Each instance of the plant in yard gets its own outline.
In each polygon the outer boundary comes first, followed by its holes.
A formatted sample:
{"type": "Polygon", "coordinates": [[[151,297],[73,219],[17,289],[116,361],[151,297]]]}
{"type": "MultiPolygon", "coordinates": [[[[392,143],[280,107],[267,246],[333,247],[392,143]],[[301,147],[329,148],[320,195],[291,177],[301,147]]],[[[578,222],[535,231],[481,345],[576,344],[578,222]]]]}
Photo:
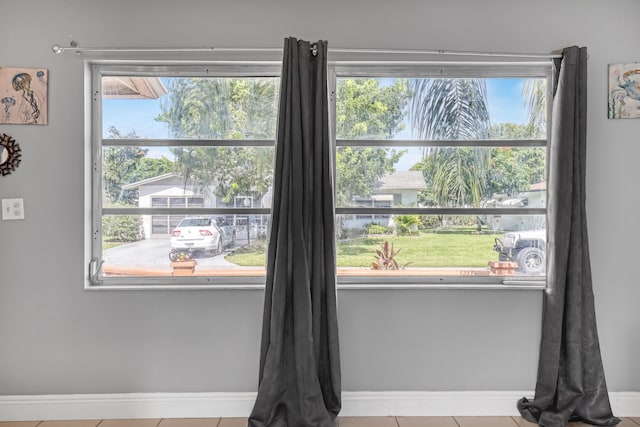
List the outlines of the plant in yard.
{"type": "Polygon", "coordinates": [[[366,227],[365,231],[367,235],[386,234],[390,234],[392,233],[392,229],[376,223],[370,223],[366,225],[366,227]]]}
{"type": "Polygon", "coordinates": [[[419,215],[397,215],[392,219],[396,227],[396,231],[398,235],[410,235],[417,230],[421,220],[419,215]]]}
{"type": "Polygon", "coordinates": [[[393,243],[390,244],[389,241],[384,241],[386,242],[382,243],[380,249],[376,249],[374,257],[375,261],[372,262],[372,270],[400,270],[405,268],[408,264],[408,263],[401,267],[400,268],[395,256],[402,250],[399,248],[396,252],[393,247],[393,243]]]}

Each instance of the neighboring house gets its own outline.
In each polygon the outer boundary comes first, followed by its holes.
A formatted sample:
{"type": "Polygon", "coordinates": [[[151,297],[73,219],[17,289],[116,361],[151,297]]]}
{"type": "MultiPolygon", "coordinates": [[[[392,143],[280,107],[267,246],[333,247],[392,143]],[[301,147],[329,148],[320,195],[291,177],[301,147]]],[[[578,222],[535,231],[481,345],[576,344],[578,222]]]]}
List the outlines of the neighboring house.
{"type": "MultiPolygon", "coordinates": [[[[489,230],[498,231],[512,231],[535,230],[544,229],[546,225],[544,215],[486,215],[486,223],[489,230]]],[[[486,203],[485,207],[516,207],[545,208],[546,204],[546,181],[530,185],[529,190],[519,194],[516,198],[504,199],[495,198],[486,203]]]]}
{"type": "Polygon", "coordinates": [[[408,207],[418,207],[418,192],[427,188],[422,171],[398,171],[384,176],[381,180],[374,184],[372,191],[373,198],[380,196],[392,197],[393,206],[408,207]]]}
{"type": "MultiPolygon", "coordinates": [[[[427,188],[422,171],[398,171],[386,175],[372,186],[371,197],[366,199],[363,198],[354,200],[356,207],[418,207],[418,195],[420,191],[427,188]]],[[[345,215],[341,224],[342,228],[347,229],[364,229],[368,224],[375,223],[384,226],[391,226],[391,215],[381,214],[355,214],[353,215],[345,215]]]]}
{"type": "MultiPolygon", "coordinates": [[[[232,207],[258,207],[263,203],[257,196],[249,195],[236,196],[232,203],[225,204],[213,193],[213,186],[204,187],[186,183],[184,178],[176,173],[168,173],[154,177],[124,185],[123,190],[129,190],[138,189],[138,206],[145,208],[176,208],[199,207],[209,208],[232,207]]],[[[144,238],[167,238],[185,215],[155,214],[153,215],[142,215],[144,238]]],[[[232,226],[238,227],[238,239],[246,239],[248,218],[242,215],[233,215],[226,217],[232,226]]],[[[251,216],[252,226],[251,237],[255,237],[266,232],[267,220],[263,215],[251,216]]]]}
{"type": "MultiPolygon", "coordinates": [[[[138,189],[139,200],[138,207],[171,208],[198,207],[216,207],[218,200],[209,187],[201,189],[192,184],[186,184],[184,178],[174,172],[161,175],[122,186],[124,190],[138,189]]],[[[144,238],[167,237],[185,215],[164,215],[143,215],[144,238]]]]}

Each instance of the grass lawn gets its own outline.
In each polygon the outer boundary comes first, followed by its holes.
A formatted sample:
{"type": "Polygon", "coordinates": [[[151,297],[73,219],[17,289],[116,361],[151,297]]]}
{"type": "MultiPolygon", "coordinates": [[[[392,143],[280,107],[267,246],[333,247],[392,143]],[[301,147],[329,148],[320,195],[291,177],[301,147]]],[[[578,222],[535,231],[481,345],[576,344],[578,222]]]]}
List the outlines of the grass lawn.
{"type": "Polygon", "coordinates": [[[127,242],[104,242],[103,240],[103,250],[105,250],[122,245],[126,243],[127,242]]]}
{"type": "Polygon", "coordinates": [[[240,266],[266,266],[266,250],[267,244],[264,239],[253,241],[250,247],[245,246],[234,250],[232,254],[225,256],[225,259],[240,266]]]}
{"type": "MultiPolygon", "coordinates": [[[[374,236],[358,238],[339,242],[337,249],[337,259],[338,267],[370,267],[373,260],[375,251],[386,240],[393,244],[395,250],[401,249],[396,259],[400,267],[408,263],[408,267],[487,267],[488,261],[498,261],[498,254],[492,249],[495,237],[502,237],[502,234],[479,234],[469,229],[462,229],[450,231],[425,232],[412,236],[374,236]]],[[[265,266],[265,242],[261,241],[255,247],[239,249],[233,254],[226,257],[227,260],[242,266],[265,266]]]]}

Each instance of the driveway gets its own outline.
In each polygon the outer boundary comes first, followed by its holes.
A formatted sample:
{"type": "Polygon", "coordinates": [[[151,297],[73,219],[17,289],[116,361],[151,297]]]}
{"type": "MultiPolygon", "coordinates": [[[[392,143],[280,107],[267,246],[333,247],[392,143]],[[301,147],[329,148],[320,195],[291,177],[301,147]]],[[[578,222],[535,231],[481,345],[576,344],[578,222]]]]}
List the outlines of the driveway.
{"type": "MultiPolygon", "coordinates": [[[[170,242],[169,238],[154,238],[125,244],[105,250],[103,254],[105,264],[110,265],[133,266],[156,266],[169,267],[171,262],[169,258],[170,246],[170,242]]],[[[233,267],[237,265],[223,259],[228,252],[227,250],[223,254],[212,257],[205,257],[201,256],[195,257],[199,266],[233,267]]]]}

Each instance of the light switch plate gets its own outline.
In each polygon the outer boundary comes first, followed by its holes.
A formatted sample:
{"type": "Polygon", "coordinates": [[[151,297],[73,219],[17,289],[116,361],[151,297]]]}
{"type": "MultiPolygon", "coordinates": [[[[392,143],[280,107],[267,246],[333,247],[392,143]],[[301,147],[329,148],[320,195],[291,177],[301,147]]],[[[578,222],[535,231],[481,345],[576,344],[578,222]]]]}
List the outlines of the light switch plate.
{"type": "Polygon", "coordinates": [[[2,220],[19,220],[24,219],[24,206],[23,199],[19,198],[20,199],[2,199],[2,220]]]}

